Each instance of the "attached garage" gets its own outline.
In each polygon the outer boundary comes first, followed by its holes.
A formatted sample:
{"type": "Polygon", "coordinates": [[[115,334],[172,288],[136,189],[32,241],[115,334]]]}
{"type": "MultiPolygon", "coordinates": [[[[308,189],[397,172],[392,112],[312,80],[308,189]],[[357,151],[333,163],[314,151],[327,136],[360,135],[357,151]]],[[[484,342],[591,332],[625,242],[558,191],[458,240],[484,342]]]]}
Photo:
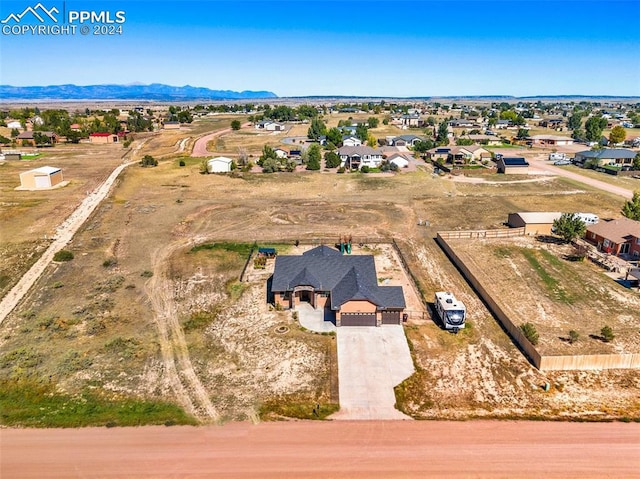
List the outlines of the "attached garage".
{"type": "Polygon", "coordinates": [[[340,326],[376,326],[376,313],[341,313],[340,318],[340,326]]]}
{"type": "Polygon", "coordinates": [[[382,311],[381,316],[382,320],[382,324],[395,324],[393,325],[401,324],[401,312],[399,311],[382,311]]]}
{"type": "Polygon", "coordinates": [[[60,168],[47,166],[28,171],[20,174],[21,188],[26,189],[43,189],[50,188],[57,185],[63,181],[62,173],[60,168]]]}

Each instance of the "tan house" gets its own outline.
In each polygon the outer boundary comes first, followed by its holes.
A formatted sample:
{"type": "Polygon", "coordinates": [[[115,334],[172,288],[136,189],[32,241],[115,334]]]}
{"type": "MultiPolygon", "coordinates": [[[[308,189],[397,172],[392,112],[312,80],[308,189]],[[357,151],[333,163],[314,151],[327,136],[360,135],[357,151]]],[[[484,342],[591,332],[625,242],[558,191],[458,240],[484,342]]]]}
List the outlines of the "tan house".
{"type": "Polygon", "coordinates": [[[94,144],[101,144],[118,143],[118,135],[109,133],[91,133],[89,136],[90,142],[94,144]]]}
{"type": "Polygon", "coordinates": [[[59,141],[59,137],[56,133],[49,131],[35,131],[30,130],[21,132],[17,137],[17,141],[18,140],[22,146],[33,145],[31,146],[36,146],[34,138],[34,134],[38,134],[42,135],[48,139],[49,144],[53,145],[59,141]]]}
{"type": "Polygon", "coordinates": [[[574,141],[572,138],[564,136],[548,135],[534,135],[529,138],[531,145],[535,147],[562,146],[573,145],[574,141]]]}
{"type": "Polygon", "coordinates": [[[383,324],[401,324],[406,304],[401,286],[379,286],[373,255],[344,255],[338,250],[322,245],[296,256],[277,256],[270,290],[270,295],[276,305],[285,309],[295,309],[303,303],[307,303],[315,309],[324,310],[324,317],[331,321],[335,321],[335,326],[379,326],[383,324]]]}
{"type": "Polygon", "coordinates": [[[551,235],[554,220],[559,219],[563,213],[557,212],[519,212],[517,213],[510,213],[508,216],[508,225],[513,228],[524,228],[525,235],[551,235]]]}
{"type": "Polygon", "coordinates": [[[163,129],[168,130],[172,130],[179,129],[182,127],[181,126],[180,122],[176,121],[165,121],[163,125],[163,129]]]}
{"type": "Polygon", "coordinates": [[[63,176],[60,168],[47,166],[27,171],[20,174],[21,188],[26,189],[44,189],[53,187],[63,182],[63,176]]]}

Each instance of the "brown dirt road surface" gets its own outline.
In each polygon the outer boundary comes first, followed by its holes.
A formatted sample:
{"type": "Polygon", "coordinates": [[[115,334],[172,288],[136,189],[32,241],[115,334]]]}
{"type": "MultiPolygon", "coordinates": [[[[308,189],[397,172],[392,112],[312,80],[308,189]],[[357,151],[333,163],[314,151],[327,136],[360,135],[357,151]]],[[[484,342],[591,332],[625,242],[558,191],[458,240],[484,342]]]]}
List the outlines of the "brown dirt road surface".
{"type": "Polygon", "coordinates": [[[530,165],[538,169],[547,171],[559,176],[561,176],[580,182],[607,192],[623,197],[627,199],[631,199],[633,195],[633,191],[591,178],[557,167],[542,160],[533,159],[530,165]]]}
{"type": "Polygon", "coordinates": [[[1,474],[3,478],[197,478],[350,478],[510,478],[581,478],[640,478],[640,424],[616,423],[506,422],[486,421],[452,422],[301,422],[286,423],[235,423],[214,427],[155,427],[112,429],[100,428],[44,430],[2,430],[1,474]]]}
{"type": "MultiPolygon", "coordinates": [[[[208,134],[197,139],[194,145],[193,150],[191,154],[192,157],[205,157],[210,156],[213,154],[207,150],[207,145],[212,139],[229,133],[233,130],[230,128],[225,129],[219,130],[213,133],[208,134]]],[[[244,127],[250,126],[250,123],[245,123],[241,126],[244,127]]]]}

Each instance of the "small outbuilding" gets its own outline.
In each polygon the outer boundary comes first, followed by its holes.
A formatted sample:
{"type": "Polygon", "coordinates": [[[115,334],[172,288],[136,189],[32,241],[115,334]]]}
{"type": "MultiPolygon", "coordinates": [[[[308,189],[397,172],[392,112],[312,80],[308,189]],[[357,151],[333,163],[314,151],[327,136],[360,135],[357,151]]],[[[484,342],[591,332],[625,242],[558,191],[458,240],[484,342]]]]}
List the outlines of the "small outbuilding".
{"type": "Polygon", "coordinates": [[[529,165],[525,158],[521,157],[499,157],[497,160],[497,173],[510,174],[527,174],[529,165]]]}
{"type": "Polygon", "coordinates": [[[232,171],[232,166],[233,160],[229,158],[220,156],[222,157],[218,157],[212,158],[207,161],[207,169],[209,173],[226,173],[232,171]]]}
{"type": "Polygon", "coordinates": [[[409,161],[403,156],[399,154],[395,154],[388,158],[387,160],[390,164],[394,164],[398,168],[404,168],[408,167],[409,163],[409,161]]]}
{"type": "Polygon", "coordinates": [[[525,235],[550,235],[553,225],[554,220],[559,219],[563,213],[557,212],[519,212],[517,213],[510,213],[508,216],[508,225],[513,228],[524,228],[525,235]]]}
{"type": "Polygon", "coordinates": [[[63,182],[63,176],[60,168],[47,166],[27,171],[20,174],[21,188],[26,189],[40,189],[51,188],[63,182]]]}

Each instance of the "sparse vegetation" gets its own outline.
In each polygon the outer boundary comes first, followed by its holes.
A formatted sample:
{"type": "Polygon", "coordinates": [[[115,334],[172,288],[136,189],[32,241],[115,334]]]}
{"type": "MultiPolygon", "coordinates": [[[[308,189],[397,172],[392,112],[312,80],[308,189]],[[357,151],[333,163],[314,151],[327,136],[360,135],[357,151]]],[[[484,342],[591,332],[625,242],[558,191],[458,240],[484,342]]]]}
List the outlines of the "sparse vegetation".
{"type": "Polygon", "coordinates": [[[532,345],[537,345],[539,341],[539,335],[536,328],[534,324],[528,322],[521,325],[520,328],[527,339],[532,345]]]}
{"type": "Polygon", "coordinates": [[[70,261],[74,259],[74,255],[71,251],[67,250],[60,250],[54,254],[53,260],[59,262],[65,262],[70,261]]]}
{"type": "Polygon", "coordinates": [[[600,333],[603,341],[606,342],[612,342],[615,337],[614,333],[611,327],[607,325],[606,325],[601,329],[600,333]]]}

